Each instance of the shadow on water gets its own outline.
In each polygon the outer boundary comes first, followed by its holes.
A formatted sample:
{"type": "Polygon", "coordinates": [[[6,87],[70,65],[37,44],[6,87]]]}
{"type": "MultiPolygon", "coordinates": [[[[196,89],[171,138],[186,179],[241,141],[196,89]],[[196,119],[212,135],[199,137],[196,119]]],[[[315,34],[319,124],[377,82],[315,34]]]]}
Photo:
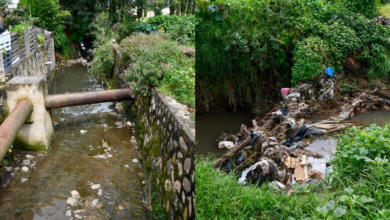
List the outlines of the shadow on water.
{"type": "Polygon", "coordinates": [[[252,120],[254,116],[249,109],[240,108],[235,111],[231,110],[217,113],[213,113],[197,114],[196,117],[196,154],[206,156],[210,153],[215,154],[216,157],[222,156],[225,152],[225,148],[224,150],[219,149],[215,144],[215,141],[219,136],[222,132],[229,133],[238,133],[240,128],[242,124],[250,125],[252,120]]]}
{"type": "MultiPolygon", "coordinates": [[[[15,176],[7,186],[0,191],[0,220],[19,219],[94,219],[146,219],[140,199],[141,169],[139,162],[133,163],[133,159],[137,157],[137,150],[135,146],[130,140],[134,134],[132,129],[122,126],[129,120],[126,116],[115,113],[113,103],[102,103],[90,105],[57,109],[52,111],[53,119],[57,124],[55,128],[56,134],[49,153],[45,155],[33,152],[19,152],[22,156],[22,161],[29,159],[27,165],[32,171],[27,173],[22,171],[23,164],[17,162],[12,165],[12,169],[3,173],[15,176]],[[67,204],[72,190],[77,190],[82,198],[77,198],[74,206],[67,204]],[[92,190],[92,184],[100,184],[100,188],[92,190]],[[104,158],[97,159],[96,155],[103,155],[104,158]]],[[[104,89],[97,80],[90,78],[86,75],[87,69],[79,64],[59,71],[54,81],[51,94],[99,90],[104,89]]]]}

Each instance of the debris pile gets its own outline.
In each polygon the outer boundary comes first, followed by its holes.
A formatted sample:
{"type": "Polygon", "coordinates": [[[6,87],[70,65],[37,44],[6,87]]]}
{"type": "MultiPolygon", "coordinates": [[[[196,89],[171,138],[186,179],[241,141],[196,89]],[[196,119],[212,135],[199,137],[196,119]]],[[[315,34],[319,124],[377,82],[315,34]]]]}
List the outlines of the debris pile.
{"type": "Polygon", "coordinates": [[[319,135],[356,125],[355,123],[344,121],[354,116],[354,112],[383,109],[387,111],[390,101],[367,92],[341,93],[341,87],[332,69],[327,68],[324,75],[319,77],[312,82],[300,85],[295,88],[283,88],[281,92],[283,99],[278,106],[273,109],[262,119],[257,118],[252,121],[253,127],[241,126],[241,131],[237,134],[228,134],[224,133],[215,141],[219,148],[226,148],[228,153],[216,161],[215,166],[229,173],[233,170],[241,174],[238,181],[243,184],[256,184],[260,186],[267,182],[275,189],[284,189],[288,194],[292,192],[292,183],[305,183],[310,184],[321,183],[325,176],[320,171],[311,169],[312,165],[307,157],[322,158],[323,155],[312,152],[302,146],[302,141],[314,135],[319,135]],[[329,114],[328,119],[312,122],[308,119],[315,114],[329,114]]]}

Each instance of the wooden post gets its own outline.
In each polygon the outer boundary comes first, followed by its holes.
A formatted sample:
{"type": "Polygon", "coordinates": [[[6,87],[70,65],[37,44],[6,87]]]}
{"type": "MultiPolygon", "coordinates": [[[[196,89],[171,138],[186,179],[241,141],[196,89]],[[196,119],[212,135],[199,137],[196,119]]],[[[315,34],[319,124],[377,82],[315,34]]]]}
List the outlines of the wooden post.
{"type": "Polygon", "coordinates": [[[24,33],[24,42],[25,46],[26,58],[29,57],[30,53],[31,55],[30,41],[29,32],[29,28],[27,28],[24,33]]]}

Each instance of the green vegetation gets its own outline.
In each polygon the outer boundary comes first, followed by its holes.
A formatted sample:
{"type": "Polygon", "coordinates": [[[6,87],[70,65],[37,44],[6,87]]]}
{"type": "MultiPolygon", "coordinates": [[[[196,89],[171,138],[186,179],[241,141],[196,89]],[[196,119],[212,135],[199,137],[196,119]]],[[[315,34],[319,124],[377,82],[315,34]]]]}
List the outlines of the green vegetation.
{"type": "MultiPolygon", "coordinates": [[[[343,64],[349,54],[358,54],[358,58],[362,63],[362,71],[370,79],[390,79],[390,66],[389,49],[390,27],[375,24],[371,19],[379,14],[380,2],[375,0],[344,1],[340,0],[270,0],[250,1],[222,0],[210,1],[200,0],[199,5],[199,10],[197,14],[196,41],[196,65],[197,79],[204,84],[206,88],[199,88],[199,93],[207,94],[203,89],[208,89],[215,93],[222,92],[213,90],[216,83],[223,85],[222,91],[226,94],[230,102],[234,107],[238,104],[259,105],[273,96],[279,95],[279,88],[294,86],[301,82],[313,79],[323,73],[323,69],[330,66],[340,73],[344,73],[343,64]],[[278,85],[274,89],[265,85],[278,85]]],[[[207,105],[206,96],[199,96],[200,101],[207,105]]]]}
{"type": "Polygon", "coordinates": [[[211,157],[197,159],[196,168],[196,192],[197,196],[196,219],[234,219],[238,216],[242,219],[333,219],[341,218],[346,219],[385,219],[390,217],[389,203],[390,181],[390,166],[387,159],[390,155],[390,138],[389,133],[390,125],[380,128],[375,125],[363,129],[354,127],[339,136],[336,152],[333,156],[331,161],[333,170],[331,174],[332,182],[328,187],[324,187],[322,191],[316,192],[304,186],[299,190],[298,186],[294,186],[294,192],[291,196],[284,193],[275,193],[265,185],[260,188],[253,186],[244,187],[237,184],[237,174],[227,174],[219,170],[215,170],[211,157]]]}
{"type": "Polygon", "coordinates": [[[157,28],[154,26],[148,23],[144,22],[138,22],[135,26],[134,30],[136,33],[140,33],[149,34],[155,33],[157,32],[157,28]]]}
{"type": "Polygon", "coordinates": [[[66,27],[65,24],[65,20],[70,19],[71,15],[69,11],[62,9],[58,1],[59,0],[21,0],[18,7],[26,7],[26,12],[25,16],[37,18],[36,25],[40,27],[53,32],[54,34],[54,42],[56,50],[65,55],[66,56],[71,57],[72,49],[70,45],[70,42],[64,31],[66,27]]]}
{"type": "Polygon", "coordinates": [[[380,11],[381,15],[387,18],[390,18],[390,4],[385,4],[387,5],[383,5],[380,9],[380,11]]]}
{"type": "Polygon", "coordinates": [[[168,37],[163,34],[152,34],[148,35],[141,33],[134,36],[129,37],[123,40],[120,45],[123,51],[127,55],[130,64],[124,73],[126,83],[133,91],[132,95],[138,94],[145,95],[152,95],[152,88],[162,86],[160,91],[177,99],[183,103],[193,107],[195,103],[194,97],[195,75],[193,67],[195,62],[194,59],[187,58],[181,47],[172,41],[163,39],[168,37]]]}
{"type": "Polygon", "coordinates": [[[29,29],[29,24],[25,23],[20,23],[22,24],[17,25],[13,27],[12,27],[11,31],[14,32],[16,32],[18,34],[19,40],[18,46],[22,45],[23,43],[24,45],[24,37],[23,39],[24,32],[28,27],[29,29]]]}
{"type": "Polygon", "coordinates": [[[110,75],[114,62],[114,55],[112,49],[111,43],[111,39],[115,38],[116,34],[112,31],[108,13],[100,13],[95,19],[91,26],[92,35],[95,39],[94,44],[95,48],[93,51],[94,58],[92,62],[88,71],[91,74],[96,75],[100,78],[104,80],[106,84],[109,84],[110,75]]]}
{"type": "Polygon", "coordinates": [[[163,29],[165,33],[171,33],[172,37],[173,40],[182,44],[191,43],[192,45],[195,39],[195,17],[193,16],[182,17],[180,16],[165,16],[159,15],[161,16],[156,16],[149,19],[148,20],[147,22],[154,25],[159,28],[163,29]]]}
{"type": "Polygon", "coordinates": [[[43,45],[45,41],[45,37],[44,34],[39,34],[37,35],[36,36],[37,42],[39,46],[42,46],[43,45]]]}

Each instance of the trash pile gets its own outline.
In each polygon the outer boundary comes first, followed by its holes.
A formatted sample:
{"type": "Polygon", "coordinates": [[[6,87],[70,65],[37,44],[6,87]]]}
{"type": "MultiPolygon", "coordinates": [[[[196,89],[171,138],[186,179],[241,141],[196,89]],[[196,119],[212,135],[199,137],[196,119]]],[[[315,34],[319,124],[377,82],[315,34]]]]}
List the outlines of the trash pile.
{"type": "Polygon", "coordinates": [[[314,135],[319,135],[356,125],[352,122],[345,122],[348,118],[353,117],[356,111],[362,111],[382,109],[387,110],[390,101],[365,92],[357,92],[349,96],[341,93],[341,86],[334,75],[334,70],[328,67],[324,75],[319,77],[310,83],[302,84],[292,89],[284,88],[281,91],[283,99],[278,106],[273,109],[262,119],[257,118],[252,121],[253,126],[249,128],[243,124],[238,134],[228,134],[224,133],[215,141],[220,149],[226,148],[228,153],[215,162],[215,166],[229,173],[233,170],[241,174],[237,182],[244,184],[256,184],[260,186],[267,182],[275,189],[283,189],[290,194],[293,190],[291,183],[304,184],[302,183],[312,184],[321,182],[325,177],[320,171],[311,169],[312,164],[308,161],[308,157],[320,158],[324,156],[310,151],[302,147],[302,141],[314,135]],[[325,120],[312,122],[308,119],[315,114],[329,113],[329,109],[333,113],[325,120]]]}
{"type": "Polygon", "coordinates": [[[373,19],[375,22],[384,26],[390,26],[390,19],[385,18],[385,17],[380,16],[378,17],[373,19]]]}

